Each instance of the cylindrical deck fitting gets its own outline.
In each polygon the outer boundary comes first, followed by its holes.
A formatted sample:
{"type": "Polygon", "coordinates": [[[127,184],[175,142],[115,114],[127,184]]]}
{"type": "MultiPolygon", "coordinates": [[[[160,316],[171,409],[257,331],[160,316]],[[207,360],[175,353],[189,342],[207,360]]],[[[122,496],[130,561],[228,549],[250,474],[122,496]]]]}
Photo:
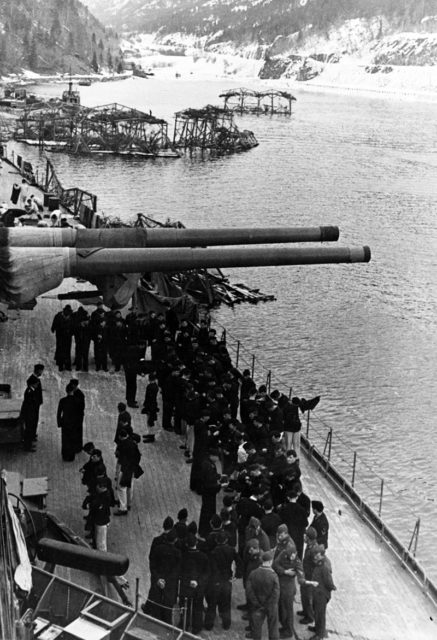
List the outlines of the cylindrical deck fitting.
{"type": "Polygon", "coordinates": [[[21,227],[0,228],[0,246],[45,247],[110,248],[203,247],[207,246],[257,244],[312,242],[328,242],[337,241],[339,237],[339,228],[334,226],[322,226],[318,227],[260,228],[179,229],[171,228],[134,228],[94,229],[21,227]]]}

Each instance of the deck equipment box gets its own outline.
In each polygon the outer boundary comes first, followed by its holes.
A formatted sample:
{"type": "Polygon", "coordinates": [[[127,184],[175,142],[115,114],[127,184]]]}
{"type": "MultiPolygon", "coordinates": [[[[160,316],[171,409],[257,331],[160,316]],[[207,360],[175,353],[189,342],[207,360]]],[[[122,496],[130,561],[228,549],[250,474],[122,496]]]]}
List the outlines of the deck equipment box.
{"type": "Polygon", "coordinates": [[[19,399],[11,399],[10,394],[11,387],[7,384],[0,384],[0,444],[20,443],[23,439],[24,425],[20,414],[22,401],[19,399]]]}

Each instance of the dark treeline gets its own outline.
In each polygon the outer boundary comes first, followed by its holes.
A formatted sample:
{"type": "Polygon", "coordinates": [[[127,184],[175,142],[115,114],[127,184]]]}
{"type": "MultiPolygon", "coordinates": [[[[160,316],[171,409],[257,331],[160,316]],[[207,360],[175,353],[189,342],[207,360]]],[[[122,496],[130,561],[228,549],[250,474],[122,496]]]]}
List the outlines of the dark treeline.
{"type": "Polygon", "coordinates": [[[37,3],[33,0],[0,0],[0,22],[4,26],[0,38],[0,73],[17,72],[24,68],[43,73],[62,72],[89,72],[92,68],[117,66],[119,56],[117,35],[112,29],[107,29],[77,0],[44,0],[37,3]]]}

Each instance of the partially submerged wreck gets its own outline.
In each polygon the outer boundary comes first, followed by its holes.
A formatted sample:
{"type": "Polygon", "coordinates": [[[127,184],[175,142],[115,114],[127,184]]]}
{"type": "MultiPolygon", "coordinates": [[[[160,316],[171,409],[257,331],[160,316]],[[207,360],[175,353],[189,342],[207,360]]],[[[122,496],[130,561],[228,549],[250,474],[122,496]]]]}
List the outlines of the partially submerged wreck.
{"type": "Polygon", "coordinates": [[[259,145],[252,131],[246,130],[240,131],[233,121],[233,115],[228,110],[212,105],[208,105],[201,109],[189,108],[176,113],[173,143],[175,147],[189,149],[201,149],[219,155],[245,151],[259,145]]]}
{"type": "Polygon", "coordinates": [[[163,156],[168,157],[180,157],[172,145],[168,135],[168,123],[164,120],[153,116],[151,112],[147,113],[116,103],[89,108],[81,107],[72,108],[70,104],[63,101],[56,100],[29,106],[18,120],[15,135],[16,140],[32,144],[55,151],[63,151],[76,154],[81,153],[107,153],[153,157],[163,156]]]}
{"type": "Polygon", "coordinates": [[[224,110],[232,112],[260,114],[272,115],[273,114],[280,114],[291,115],[292,111],[292,102],[297,99],[290,93],[282,90],[273,90],[257,91],[244,88],[227,90],[218,97],[224,98],[224,110]]]}

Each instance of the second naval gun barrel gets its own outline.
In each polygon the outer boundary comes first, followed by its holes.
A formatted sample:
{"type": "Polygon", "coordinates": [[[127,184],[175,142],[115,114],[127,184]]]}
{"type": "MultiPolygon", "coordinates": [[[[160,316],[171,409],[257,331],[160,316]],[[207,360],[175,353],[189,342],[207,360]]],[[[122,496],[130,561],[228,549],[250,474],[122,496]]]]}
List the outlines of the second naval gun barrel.
{"type": "Polygon", "coordinates": [[[34,299],[38,296],[59,286],[65,277],[76,277],[90,280],[120,274],[131,274],[156,271],[167,272],[201,268],[295,265],[364,262],[369,262],[371,255],[369,247],[348,248],[336,247],[299,248],[295,247],[240,248],[194,249],[185,248],[173,249],[91,249],[16,247],[0,248],[0,300],[22,304],[34,299]]]}
{"type": "Polygon", "coordinates": [[[339,237],[339,229],[335,226],[301,227],[267,228],[223,228],[209,229],[149,228],[138,227],[132,228],[112,228],[94,229],[43,227],[29,227],[20,227],[0,228],[0,246],[46,247],[111,248],[205,247],[206,246],[311,242],[326,242],[337,241],[339,237]]]}
{"type": "Polygon", "coordinates": [[[68,260],[65,266],[64,276],[88,277],[120,273],[155,271],[164,272],[206,268],[295,265],[352,262],[367,262],[371,259],[369,247],[355,248],[328,247],[324,248],[258,248],[243,248],[195,249],[183,248],[175,250],[163,249],[99,249],[84,257],[81,251],[69,250],[68,260]]]}

